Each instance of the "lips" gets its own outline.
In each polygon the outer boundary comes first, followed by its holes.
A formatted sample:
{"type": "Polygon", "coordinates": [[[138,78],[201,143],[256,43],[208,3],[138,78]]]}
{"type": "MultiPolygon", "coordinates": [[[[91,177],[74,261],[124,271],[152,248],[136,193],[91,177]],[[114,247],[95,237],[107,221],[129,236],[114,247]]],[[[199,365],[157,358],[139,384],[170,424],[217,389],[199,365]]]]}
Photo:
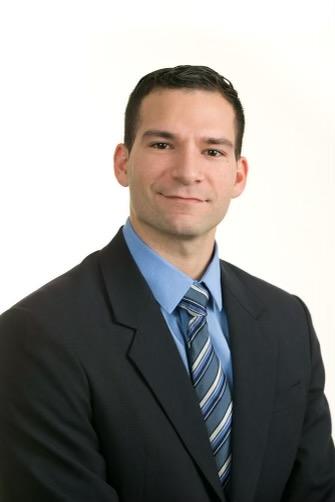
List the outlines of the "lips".
{"type": "Polygon", "coordinates": [[[205,199],[194,196],[186,195],[182,195],[166,194],[159,192],[159,194],[165,198],[174,200],[178,201],[191,202],[199,202],[197,203],[207,202],[207,200],[205,199]]]}

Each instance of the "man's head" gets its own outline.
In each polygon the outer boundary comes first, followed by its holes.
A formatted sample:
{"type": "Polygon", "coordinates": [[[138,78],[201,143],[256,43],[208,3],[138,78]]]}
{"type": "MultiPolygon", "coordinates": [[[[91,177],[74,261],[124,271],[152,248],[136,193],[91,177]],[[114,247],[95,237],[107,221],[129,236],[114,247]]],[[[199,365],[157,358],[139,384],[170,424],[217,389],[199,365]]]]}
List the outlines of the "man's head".
{"type": "MultiPolygon", "coordinates": [[[[130,189],[130,218],[135,229],[146,242],[157,248],[157,243],[197,242],[197,246],[212,247],[216,227],[224,217],[231,200],[242,193],[246,180],[248,167],[246,159],[238,154],[241,140],[237,140],[236,106],[231,103],[233,98],[236,105],[237,96],[231,85],[222,80],[222,84],[230,90],[229,100],[227,94],[208,83],[206,88],[195,86],[191,77],[188,88],[184,85],[173,86],[151,85],[145,88],[145,93],[141,92],[141,100],[134,90],[127,109],[128,117],[133,107],[137,112],[133,134],[126,140],[128,144],[119,144],[116,148],[114,158],[115,174],[120,184],[130,189]],[[132,104],[135,100],[137,107],[132,104]]],[[[209,72],[212,76],[212,70],[203,69],[204,73],[209,72]]],[[[218,82],[222,78],[217,76],[218,82]]]]}
{"type": "Polygon", "coordinates": [[[133,145],[141,118],[141,105],[144,98],[153,91],[160,89],[184,89],[205,90],[214,92],[218,92],[232,105],[235,116],[235,155],[237,159],[240,157],[245,123],[243,108],[240,101],[237,93],[230,81],[210,68],[205,66],[182,65],[177,67],[160,69],[152,72],[142,77],[130,95],[126,109],[125,118],[125,129],[124,142],[130,152],[133,145]]]}

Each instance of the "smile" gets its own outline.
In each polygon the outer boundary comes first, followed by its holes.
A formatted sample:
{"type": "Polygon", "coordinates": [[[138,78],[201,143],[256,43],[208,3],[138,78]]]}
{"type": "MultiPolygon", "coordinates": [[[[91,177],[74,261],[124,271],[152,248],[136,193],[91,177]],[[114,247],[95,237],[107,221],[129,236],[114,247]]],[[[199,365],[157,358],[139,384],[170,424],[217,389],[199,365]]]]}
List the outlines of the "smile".
{"type": "Polygon", "coordinates": [[[186,196],[174,195],[166,195],[160,192],[159,191],[159,195],[163,196],[164,198],[174,200],[183,202],[188,203],[200,203],[207,202],[207,200],[202,199],[195,197],[186,196]]]}

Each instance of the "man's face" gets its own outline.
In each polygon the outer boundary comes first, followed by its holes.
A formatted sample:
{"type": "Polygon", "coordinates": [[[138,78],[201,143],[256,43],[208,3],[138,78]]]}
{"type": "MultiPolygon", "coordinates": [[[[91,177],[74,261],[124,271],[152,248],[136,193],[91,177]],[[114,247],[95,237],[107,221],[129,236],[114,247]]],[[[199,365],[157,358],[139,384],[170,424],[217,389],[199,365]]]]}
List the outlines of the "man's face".
{"type": "Polygon", "coordinates": [[[215,228],[225,215],[231,199],[239,195],[245,186],[247,166],[245,158],[236,159],[234,154],[235,142],[234,110],[220,93],[202,90],[174,89],[163,89],[154,91],[144,98],[140,108],[139,123],[134,143],[130,154],[124,145],[118,145],[115,154],[115,174],[121,185],[130,187],[130,217],[135,228],[144,239],[157,238],[169,236],[179,239],[189,239],[202,237],[214,238],[215,228]]]}

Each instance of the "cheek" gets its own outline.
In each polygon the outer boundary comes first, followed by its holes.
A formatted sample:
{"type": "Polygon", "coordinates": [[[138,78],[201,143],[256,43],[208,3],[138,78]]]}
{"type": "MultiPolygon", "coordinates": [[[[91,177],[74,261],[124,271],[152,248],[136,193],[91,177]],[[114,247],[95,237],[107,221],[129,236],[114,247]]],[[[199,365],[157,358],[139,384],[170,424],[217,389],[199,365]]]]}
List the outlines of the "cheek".
{"type": "Polygon", "coordinates": [[[146,186],[148,183],[148,174],[147,170],[143,167],[136,165],[135,169],[134,166],[129,170],[128,175],[129,186],[134,190],[142,189],[142,187],[146,186]]]}
{"type": "Polygon", "coordinates": [[[229,205],[231,199],[235,197],[235,183],[234,185],[235,178],[232,176],[224,176],[215,180],[215,185],[212,184],[214,195],[217,205],[224,208],[229,205]]]}
{"type": "Polygon", "coordinates": [[[226,196],[233,191],[234,183],[235,178],[232,173],[227,172],[223,171],[223,172],[218,173],[218,175],[214,177],[212,177],[209,181],[214,191],[217,195],[219,197],[223,197],[225,194],[226,196]]]}
{"type": "Polygon", "coordinates": [[[151,205],[150,201],[152,197],[152,181],[148,173],[140,172],[132,173],[132,175],[129,179],[129,187],[130,197],[132,204],[138,208],[142,208],[151,205]]]}
{"type": "Polygon", "coordinates": [[[158,169],[153,168],[149,166],[139,172],[134,173],[130,182],[134,190],[138,191],[142,191],[146,194],[156,190],[160,185],[166,181],[163,173],[158,169]]]}

